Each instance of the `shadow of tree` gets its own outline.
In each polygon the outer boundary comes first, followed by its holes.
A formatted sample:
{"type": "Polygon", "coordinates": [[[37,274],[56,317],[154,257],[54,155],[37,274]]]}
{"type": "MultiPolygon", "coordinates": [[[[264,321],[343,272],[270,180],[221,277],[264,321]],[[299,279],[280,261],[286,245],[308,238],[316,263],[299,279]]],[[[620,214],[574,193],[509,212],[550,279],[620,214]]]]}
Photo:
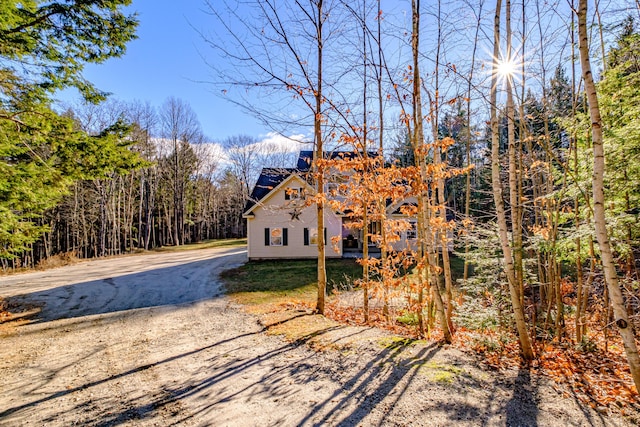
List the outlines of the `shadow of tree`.
{"type": "Polygon", "coordinates": [[[506,417],[506,426],[521,426],[525,427],[538,425],[537,387],[532,383],[530,373],[528,368],[520,367],[512,387],[513,391],[512,397],[507,403],[505,407],[506,417]]]}
{"type": "MultiPolygon", "coordinates": [[[[259,348],[252,347],[262,332],[252,322],[251,332],[222,325],[219,329],[210,328],[211,339],[188,341],[188,348],[166,353],[167,357],[145,364],[136,359],[114,374],[98,373],[91,379],[67,388],[52,378],[71,366],[102,351],[100,347],[86,349],[72,360],[62,358],[56,368],[41,375],[46,385],[21,383],[21,393],[36,397],[27,403],[14,403],[0,409],[0,424],[13,422],[14,417],[37,411],[42,403],[68,401],[77,397],[70,410],[77,411],[85,424],[105,427],[126,424],[133,420],[143,420],[163,425],[199,424],[214,419],[230,403],[249,404],[257,401],[284,408],[269,419],[250,420],[248,424],[271,425],[335,425],[344,427],[368,424],[386,425],[396,422],[397,407],[411,403],[410,417],[438,417],[434,423],[481,425],[497,424],[535,426],[539,424],[538,387],[527,369],[519,369],[516,379],[476,378],[459,369],[453,381],[441,383],[425,378],[425,370],[436,368],[442,359],[441,348],[435,343],[396,342],[383,348],[375,344],[331,353],[313,352],[305,346],[315,339],[336,340],[334,333],[345,327],[332,326],[316,331],[294,342],[285,342],[274,339],[259,348]],[[131,377],[141,380],[138,374],[148,370],[177,372],[178,376],[169,381],[160,381],[146,394],[129,394],[110,396],[101,390],[92,398],[91,392],[106,384],[110,385],[131,377]],[[181,406],[189,401],[188,411],[181,406]]],[[[119,289],[132,299],[147,301],[138,308],[180,304],[215,298],[219,290],[207,287],[205,283],[211,260],[189,263],[189,269],[183,270],[178,266],[155,270],[157,276],[148,272],[121,276],[123,282],[130,281],[138,285],[121,285],[119,289]],[[186,279],[198,289],[170,289],[163,294],[145,299],[140,296],[154,291],[153,277],[179,277],[195,268],[202,271],[203,276],[186,279]]],[[[56,316],[42,316],[32,329],[72,328],[77,330],[87,327],[93,320],[82,316],[109,313],[99,321],[115,327],[137,303],[120,296],[105,306],[91,303],[91,288],[110,285],[106,279],[102,281],[90,281],[30,294],[29,298],[55,301],[56,296],[74,294],[69,304],[84,303],[71,316],[70,321],[47,324],[56,316]]],[[[588,410],[576,423],[597,421],[588,410]]],[[[54,424],[59,421],[53,413],[41,422],[54,424]]],[[[208,320],[223,322],[225,313],[216,313],[216,317],[208,320]]],[[[338,335],[342,338],[359,334],[350,330],[338,335]]],[[[9,385],[3,392],[18,392],[9,385]]]]}
{"type": "Polygon", "coordinates": [[[65,285],[39,291],[20,294],[9,298],[11,304],[28,303],[42,305],[42,310],[31,313],[31,320],[37,322],[47,322],[65,318],[71,318],[110,313],[142,308],[187,304],[219,297],[223,292],[223,288],[212,277],[213,271],[223,266],[237,266],[236,253],[227,253],[204,260],[189,262],[168,267],[153,269],[136,273],[65,285]]]}
{"type": "MultiPolygon", "coordinates": [[[[127,371],[95,381],[83,384],[82,385],[53,392],[42,398],[28,403],[5,409],[0,412],[0,420],[16,412],[35,407],[44,402],[60,398],[78,391],[98,386],[105,383],[114,381],[154,367],[163,365],[176,360],[197,354],[218,346],[249,336],[254,335],[260,332],[253,332],[235,336],[189,352],[170,357],[154,363],[141,365],[127,371]]],[[[67,366],[78,361],[74,361],[65,366],[67,366]]]]}

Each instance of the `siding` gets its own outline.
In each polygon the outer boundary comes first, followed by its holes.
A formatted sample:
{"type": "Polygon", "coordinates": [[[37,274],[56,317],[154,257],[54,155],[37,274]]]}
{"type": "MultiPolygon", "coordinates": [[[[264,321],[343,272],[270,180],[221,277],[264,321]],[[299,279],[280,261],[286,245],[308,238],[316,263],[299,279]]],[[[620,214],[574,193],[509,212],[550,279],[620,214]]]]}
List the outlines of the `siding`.
{"type": "MultiPolygon", "coordinates": [[[[270,259],[281,258],[285,259],[304,258],[317,258],[317,245],[304,245],[304,228],[317,228],[315,205],[302,208],[298,219],[292,219],[290,213],[294,208],[291,201],[285,201],[285,188],[283,187],[269,196],[261,206],[257,206],[253,211],[253,217],[247,218],[248,246],[248,253],[249,259],[270,259]],[[265,229],[273,227],[287,228],[287,246],[265,246],[265,229]]],[[[340,241],[338,251],[334,250],[331,240],[331,236],[341,236],[342,226],[342,219],[328,210],[325,213],[325,225],[327,232],[326,257],[330,258],[341,257],[342,250],[340,241]]],[[[300,180],[296,179],[291,181],[288,187],[302,186],[306,185],[300,180]]]]}

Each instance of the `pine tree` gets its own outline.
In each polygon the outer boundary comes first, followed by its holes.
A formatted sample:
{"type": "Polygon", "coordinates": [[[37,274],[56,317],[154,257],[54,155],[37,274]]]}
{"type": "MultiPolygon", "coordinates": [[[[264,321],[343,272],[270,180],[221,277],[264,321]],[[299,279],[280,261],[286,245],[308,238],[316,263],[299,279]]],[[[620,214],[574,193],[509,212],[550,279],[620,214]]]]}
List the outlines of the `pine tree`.
{"type": "MultiPolygon", "coordinates": [[[[136,17],[123,13],[122,8],[129,4],[131,0],[103,0],[43,2],[31,0],[8,0],[0,6],[0,257],[8,257],[24,249],[26,245],[38,238],[44,228],[33,221],[45,210],[55,205],[73,181],[88,173],[100,156],[111,151],[102,151],[108,145],[116,151],[124,147],[105,134],[96,139],[74,129],[72,120],[59,115],[52,110],[49,100],[55,91],[67,87],[76,87],[87,100],[99,101],[105,96],[83,78],[82,72],[86,63],[100,63],[107,59],[124,53],[126,43],[135,37],[136,17]]],[[[119,158],[121,154],[115,153],[112,159],[119,158]]]]}

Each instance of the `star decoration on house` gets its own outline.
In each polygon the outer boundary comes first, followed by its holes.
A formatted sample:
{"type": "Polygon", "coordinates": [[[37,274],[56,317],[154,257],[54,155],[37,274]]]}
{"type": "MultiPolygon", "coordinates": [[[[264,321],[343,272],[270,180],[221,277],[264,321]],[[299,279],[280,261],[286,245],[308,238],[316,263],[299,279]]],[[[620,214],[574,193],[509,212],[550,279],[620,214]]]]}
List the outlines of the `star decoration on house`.
{"type": "Polygon", "coordinates": [[[296,208],[292,211],[288,213],[291,215],[291,220],[300,220],[301,209],[296,208]]]}

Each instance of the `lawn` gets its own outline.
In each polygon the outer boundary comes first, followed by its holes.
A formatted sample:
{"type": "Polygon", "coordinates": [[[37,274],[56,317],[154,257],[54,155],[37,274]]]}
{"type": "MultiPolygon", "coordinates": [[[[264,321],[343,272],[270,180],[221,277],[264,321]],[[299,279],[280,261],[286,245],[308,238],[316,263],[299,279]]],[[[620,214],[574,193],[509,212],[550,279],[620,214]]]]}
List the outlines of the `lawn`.
{"type": "MultiPolygon", "coordinates": [[[[317,260],[267,260],[249,262],[240,267],[223,272],[221,276],[226,285],[227,293],[233,297],[239,303],[252,306],[258,311],[265,312],[256,306],[264,305],[269,306],[301,303],[314,306],[317,296],[317,260]]],[[[355,280],[362,277],[362,267],[353,259],[326,259],[326,265],[328,288],[329,295],[335,289],[340,291],[352,289],[352,285],[355,280]]],[[[454,279],[462,277],[463,259],[456,257],[451,257],[452,271],[454,279]]]]}
{"type": "MultiPolygon", "coordinates": [[[[251,261],[240,267],[225,271],[221,276],[225,283],[228,292],[236,301],[251,306],[305,303],[312,306],[316,302],[317,292],[317,260],[270,260],[266,261],[251,261]]],[[[354,280],[361,277],[362,269],[353,259],[327,259],[326,265],[328,288],[328,293],[335,289],[344,289],[350,287],[354,280]]]]}
{"type": "Polygon", "coordinates": [[[201,242],[188,244],[177,246],[164,246],[152,250],[155,252],[174,252],[188,250],[206,249],[211,248],[233,246],[239,246],[247,244],[247,239],[245,238],[243,239],[224,239],[206,240],[201,242]]]}

